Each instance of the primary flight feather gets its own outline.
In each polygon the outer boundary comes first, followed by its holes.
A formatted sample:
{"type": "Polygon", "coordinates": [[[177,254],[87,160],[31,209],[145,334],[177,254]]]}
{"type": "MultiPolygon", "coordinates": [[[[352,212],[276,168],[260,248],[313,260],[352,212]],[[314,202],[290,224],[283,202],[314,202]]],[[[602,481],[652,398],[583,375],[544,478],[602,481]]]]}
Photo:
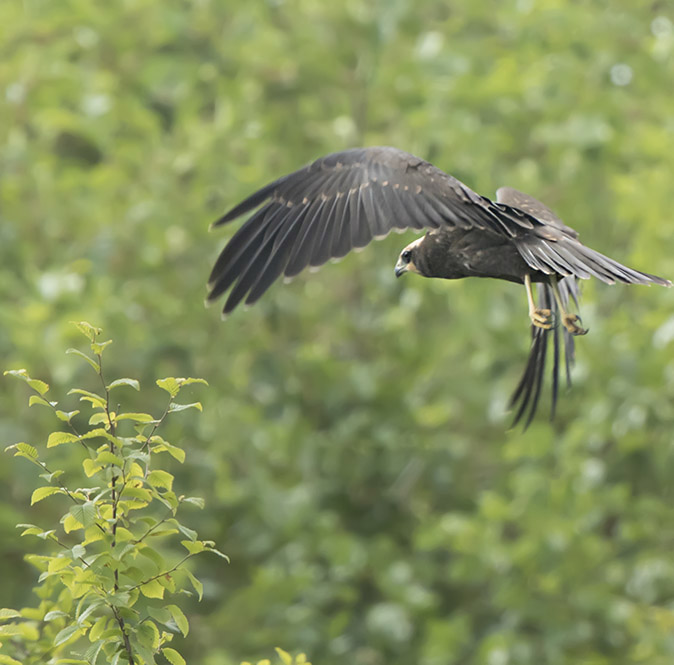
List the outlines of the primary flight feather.
{"type": "Polygon", "coordinates": [[[597,278],[607,283],[654,284],[672,286],[667,280],[625,266],[581,244],[576,233],[543,204],[511,187],[499,188],[495,202],[479,194],[426,161],[393,147],[373,147],[348,150],[328,155],[263,187],[221,217],[214,226],[225,224],[250,211],[256,210],[231,238],[217,260],[209,278],[209,302],[229,292],[222,313],[228,314],[244,300],[247,305],[256,302],[279,276],[293,277],[308,266],[318,267],[396,229],[430,230],[401,251],[395,269],[397,277],[407,272],[438,278],[489,277],[525,284],[532,329],[532,347],[525,371],[511,401],[516,410],[515,422],[526,415],[527,425],[533,417],[540,397],[549,334],[553,340],[553,414],[559,378],[560,334],[557,322],[562,323],[567,374],[573,357],[573,336],[585,333],[576,314],[569,312],[570,301],[578,301],[577,279],[597,278]],[[538,283],[539,306],[535,304],[532,283],[538,283]]]}

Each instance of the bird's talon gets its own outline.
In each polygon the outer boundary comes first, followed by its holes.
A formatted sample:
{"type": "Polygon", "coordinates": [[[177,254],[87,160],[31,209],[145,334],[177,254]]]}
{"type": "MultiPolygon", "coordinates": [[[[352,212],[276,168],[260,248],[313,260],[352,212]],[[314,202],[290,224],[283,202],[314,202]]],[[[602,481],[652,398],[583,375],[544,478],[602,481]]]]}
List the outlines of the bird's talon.
{"type": "Polygon", "coordinates": [[[530,314],[530,318],[533,325],[540,328],[547,330],[551,329],[553,324],[552,318],[552,314],[550,309],[546,309],[536,308],[530,314]]]}
{"type": "Polygon", "coordinates": [[[570,334],[576,336],[583,335],[587,334],[588,330],[583,328],[578,324],[582,322],[579,316],[575,314],[565,314],[562,318],[562,322],[564,326],[570,334]]]}

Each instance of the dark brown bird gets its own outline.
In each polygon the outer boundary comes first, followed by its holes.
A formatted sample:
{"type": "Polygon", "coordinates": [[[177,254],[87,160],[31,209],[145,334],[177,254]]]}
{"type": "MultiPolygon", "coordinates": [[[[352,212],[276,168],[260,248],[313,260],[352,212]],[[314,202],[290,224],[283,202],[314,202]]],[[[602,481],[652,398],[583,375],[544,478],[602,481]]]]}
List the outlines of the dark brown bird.
{"type": "Polygon", "coordinates": [[[397,277],[408,271],[436,278],[489,277],[524,284],[532,327],[532,347],[524,373],[510,404],[517,409],[513,425],[526,414],[526,426],[534,416],[540,395],[549,334],[553,335],[552,415],[558,396],[561,322],[568,380],[574,349],[573,336],[585,334],[578,315],[569,311],[571,301],[578,305],[578,279],[597,278],[606,283],[650,284],[671,285],[667,280],[625,266],[581,244],[576,233],[543,204],[513,188],[500,187],[493,202],[426,161],[393,147],[370,147],[331,154],[260,189],[220,218],[213,226],[220,226],[254,209],[259,208],[236,232],[219,256],[210,276],[208,302],[230,291],[222,313],[229,314],[243,299],[247,305],[256,302],[279,276],[293,277],[308,266],[318,267],[395,230],[431,230],[401,250],[395,269],[397,277]],[[532,283],[538,283],[539,306],[535,305],[532,283]]]}

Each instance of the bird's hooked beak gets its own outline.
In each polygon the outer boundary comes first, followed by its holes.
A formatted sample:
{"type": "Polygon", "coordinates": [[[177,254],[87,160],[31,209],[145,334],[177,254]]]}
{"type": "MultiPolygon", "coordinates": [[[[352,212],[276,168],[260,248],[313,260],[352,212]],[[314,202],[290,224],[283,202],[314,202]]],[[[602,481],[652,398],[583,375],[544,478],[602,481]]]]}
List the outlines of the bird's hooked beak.
{"type": "Polygon", "coordinates": [[[409,272],[420,273],[412,259],[417,248],[425,238],[421,237],[408,245],[401,251],[394,269],[395,274],[398,278],[404,273],[409,272]]]}
{"type": "Polygon", "coordinates": [[[397,262],[394,269],[395,275],[397,278],[401,277],[404,273],[408,271],[410,265],[403,261],[401,257],[400,257],[397,262]]]}

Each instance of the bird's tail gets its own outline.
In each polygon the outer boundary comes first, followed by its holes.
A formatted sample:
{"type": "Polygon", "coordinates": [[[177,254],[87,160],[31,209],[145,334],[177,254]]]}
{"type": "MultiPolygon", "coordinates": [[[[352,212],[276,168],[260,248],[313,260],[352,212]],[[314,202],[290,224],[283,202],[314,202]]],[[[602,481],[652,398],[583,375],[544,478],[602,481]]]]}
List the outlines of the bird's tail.
{"type": "MultiPolygon", "coordinates": [[[[530,354],[523,374],[510,400],[510,409],[517,409],[512,425],[514,427],[524,416],[525,420],[524,430],[528,427],[534,416],[538,405],[543,383],[547,352],[548,340],[552,335],[553,349],[551,419],[554,418],[559,389],[560,357],[563,353],[567,385],[571,385],[570,371],[574,361],[575,348],[573,336],[563,327],[559,327],[560,312],[550,283],[537,284],[539,306],[552,311],[554,324],[551,329],[543,329],[532,325],[532,340],[530,354]]],[[[578,283],[574,275],[561,279],[558,283],[562,304],[567,311],[571,299],[578,308],[578,283]]]]}

